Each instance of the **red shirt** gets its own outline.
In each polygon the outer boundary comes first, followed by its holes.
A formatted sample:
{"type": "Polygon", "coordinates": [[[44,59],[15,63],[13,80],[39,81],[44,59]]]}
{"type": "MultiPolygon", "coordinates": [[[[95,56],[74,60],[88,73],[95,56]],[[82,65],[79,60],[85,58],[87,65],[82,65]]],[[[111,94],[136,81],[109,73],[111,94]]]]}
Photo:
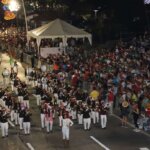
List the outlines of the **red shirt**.
{"type": "Polygon", "coordinates": [[[113,102],[114,100],[114,95],[112,91],[111,90],[108,94],[108,100],[109,102],[113,102]]]}

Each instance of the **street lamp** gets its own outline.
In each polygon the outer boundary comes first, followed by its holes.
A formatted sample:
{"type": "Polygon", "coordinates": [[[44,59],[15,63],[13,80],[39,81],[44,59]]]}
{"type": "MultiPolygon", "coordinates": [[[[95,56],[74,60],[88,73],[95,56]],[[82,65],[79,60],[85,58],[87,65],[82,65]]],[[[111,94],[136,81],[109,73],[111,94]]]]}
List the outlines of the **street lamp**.
{"type": "MultiPolygon", "coordinates": [[[[8,7],[10,11],[14,11],[17,12],[20,8],[20,6],[17,0],[12,0],[9,2],[9,6],[8,7]]],[[[21,0],[22,4],[22,6],[24,14],[25,23],[26,35],[28,31],[27,17],[26,12],[24,1],[25,0],[21,0]]]]}
{"type": "Polygon", "coordinates": [[[93,10],[94,12],[95,18],[97,18],[97,14],[99,10],[97,9],[93,10]]]}
{"type": "Polygon", "coordinates": [[[15,0],[11,0],[8,6],[8,7],[10,11],[14,11],[17,12],[20,8],[20,7],[19,3],[15,0]]]}
{"type": "Polygon", "coordinates": [[[28,31],[28,29],[27,18],[25,6],[24,0],[20,0],[22,1],[23,12],[24,10],[25,23],[26,35],[28,31]]]}

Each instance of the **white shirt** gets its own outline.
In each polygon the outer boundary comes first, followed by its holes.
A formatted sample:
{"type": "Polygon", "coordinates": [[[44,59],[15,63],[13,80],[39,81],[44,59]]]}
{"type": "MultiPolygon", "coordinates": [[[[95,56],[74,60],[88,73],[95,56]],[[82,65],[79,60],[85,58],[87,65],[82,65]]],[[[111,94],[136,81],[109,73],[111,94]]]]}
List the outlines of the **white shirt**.
{"type": "Polygon", "coordinates": [[[70,120],[72,119],[66,118],[62,120],[62,127],[68,128],[73,125],[73,122],[70,120]]]}

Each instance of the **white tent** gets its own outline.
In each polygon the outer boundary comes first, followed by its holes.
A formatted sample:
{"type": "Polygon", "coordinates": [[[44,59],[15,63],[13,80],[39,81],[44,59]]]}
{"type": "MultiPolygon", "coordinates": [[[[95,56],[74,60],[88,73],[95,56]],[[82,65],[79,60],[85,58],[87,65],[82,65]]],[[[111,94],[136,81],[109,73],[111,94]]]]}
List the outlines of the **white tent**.
{"type": "Polygon", "coordinates": [[[67,42],[67,38],[71,38],[69,37],[76,38],[83,38],[87,37],[91,45],[92,43],[92,35],[90,33],[83,31],[83,30],[76,27],[60,19],[55,19],[57,20],[52,21],[49,23],[33,30],[29,31],[28,31],[27,35],[28,39],[30,37],[36,38],[38,47],[40,46],[41,39],[48,38],[54,39],[55,38],[62,38],[63,44],[65,46],[67,42]]]}

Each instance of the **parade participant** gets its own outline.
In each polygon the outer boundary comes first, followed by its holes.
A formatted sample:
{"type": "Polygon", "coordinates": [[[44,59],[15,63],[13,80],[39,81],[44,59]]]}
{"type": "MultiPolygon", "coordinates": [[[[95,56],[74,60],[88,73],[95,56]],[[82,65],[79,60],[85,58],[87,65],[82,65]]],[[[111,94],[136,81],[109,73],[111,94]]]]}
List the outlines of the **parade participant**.
{"type": "Polygon", "coordinates": [[[14,72],[17,74],[18,74],[18,65],[16,61],[15,60],[13,67],[14,72]]]}
{"type": "Polygon", "coordinates": [[[91,124],[91,119],[90,115],[91,111],[86,104],[83,109],[83,120],[84,126],[84,130],[90,130],[91,124]]]}
{"type": "Polygon", "coordinates": [[[1,124],[2,138],[7,137],[8,137],[8,121],[9,113],[4,107],[2,110],[1,118],[0,116],[1,122],[0,120],[1,124]]]}
{"type": "Polygon", "coordinates": [[[25,135],[30,135],[31,123],[31,116],[32,114],[29,109],[26,109],[23,117],[23,126],[25,135]]]}
{"type": "Polygon", "coordinates": [[[18,87],[18,101],[22,103],[23,101],[24,90],[23,89],[20,84],[18,87]]]}
{"type": "Polygon", "coordinates": [[[14,91],[14,81],[17,75],[14,71],[15,70],[11,69],[10,77],[11,81],[10,84],[11,82],[11,90],[14,91]]]}
{"type": "Polygon", "coordinates": [[[65,112],[64,106],[61,106],[58,111],[59,121],[59,126],[62,127],[62,122],[63,116],[64,110],[65,112]]]}
{"type": "Polygon", "coordinates": [[[69,144],[70,136],[69,137],[70,127],[71,125],[72,127],[73,123],[69,117],[67,113],[68,112],[64,113],[62,121],[62,130],[63,140],[64,146],[67,146],[68,148],[69,144]]]}
{"type": "MultiPolygon", "coordinates": [[[[24,106],[20,106],[19,111],[19,127],[21,131],[23,128],[23,120],[25,113],[25,107],[24,106]]],[[[21,105],[21,104],[20,103],[20,105],[21,105]]]]}
{"type": "Polygon", "coordinates": [[[42,89],[40,85],[37,85],[36,88],[36,96],[37,106],[39,106],[41,102],[42,89]]]}
{"type": "Polygon", "coordinates": [[[78,104],[77,107],[77,112],[78,124],[83,124],[83,109],[81,104],[78,104]]]}
{"type": "Polygon", "coordinates": [[[17,76],[14,80],[14,91],[17,96],[18,94],[18,87],[20,83],[20,80],[17,76]]]}
{"type": "Polygon", "coordinates": [[[12,107],[12,109],[14,112],[14,117],[15,125],[18,125],[19,121],[19,103],[17,99],[14,99],[12,107]]]}
{"type": "Polygon", "coordinates": [[[45,115],[46,111],[45,104],[43,102],[40,107],[40,113],[41,123],[41,127],[43,130],[46,125],[45,120],[45,115]]]}
{"type": "Polygon", "coordinates": [[[93,120],[93,124],[98,123],[99,123],[99,109],[98,105],[95,105],[93,109],[92,107],[91,114],[91,119],[93,120]]]}
{"type": "Polygon", "coordinates": [[[53,126],[53,110],[52,106],[48,105],[46,109],[45,116],[46,127],[47,133],[52,132],[53,126]]]}
{"type": "Polygon", "coordinates": [[[101,124],[101,128],[104,129],[106,128],[107,124],[107,114],[109,109],[108,109],[107,105],[105,105],[102,101],[102,104],[100,106],[100,114],[101,124]]]}
{"type": "Polygon", "coordinates": [[[3,83],[5,87],[9,84],[9,80],[10,72],[7,68],[3,68],[5,69],[2,71],[3,81],[3,83]]]}
{"type": "Polygon", "coordinates": [[[23,103],[25,107],[29,109],[29,94],[27,90],[24,91],[23,99],[23,103]]]}

